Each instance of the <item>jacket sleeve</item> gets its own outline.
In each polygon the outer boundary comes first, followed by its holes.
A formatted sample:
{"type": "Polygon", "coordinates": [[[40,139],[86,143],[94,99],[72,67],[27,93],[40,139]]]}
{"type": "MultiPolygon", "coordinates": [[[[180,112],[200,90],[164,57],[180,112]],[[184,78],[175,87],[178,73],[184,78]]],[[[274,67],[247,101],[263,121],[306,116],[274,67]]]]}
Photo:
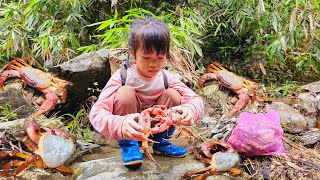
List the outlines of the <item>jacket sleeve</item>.
{"type": "Polygon", "coordinates": [[[101,134],[109,139],[112,139],[119,140],[123,138],[122,133],[122,126],[123,122],[127,116],[123,116],[115,115],[112,114],[113,110],[113,104],[116,92],[121,87],[121,83],[120,70],[117,70],[112,76],[109,80],[108,82],[101,92],[97,101],[93,106],[90,111],[89,116],[90,121],[94,128],[101,134]]]}
{"type": "Polygon", "coordinates": [[[191,108],[194,113],[194,119],[196,123],[199,121],[199,118],[202,111],[204,107],[203,100],[201,97],[188,87],[182,82],[181,82],[179,78],[176,77],[171,73],[167,71],[165,71],[167,76],[168,76],[168,80],[169,88],[172,88],[178,91],[181,95],[181,105],[184,106],[191,108]]]}

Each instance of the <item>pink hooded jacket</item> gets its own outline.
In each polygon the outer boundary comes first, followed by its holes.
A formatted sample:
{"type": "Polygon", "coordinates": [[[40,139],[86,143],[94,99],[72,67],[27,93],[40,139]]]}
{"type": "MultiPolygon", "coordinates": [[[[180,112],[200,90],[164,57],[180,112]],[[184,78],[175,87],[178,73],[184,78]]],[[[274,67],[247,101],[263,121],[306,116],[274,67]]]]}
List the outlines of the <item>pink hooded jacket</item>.
{"type": "MultiPolygon", "coordinates": [[[[89,115],[90,121],[94,128],[100,133],[104,136],[110,139],[120,140],[123,139],[122,132],[122,126],[123,122],[127,117],[129,115],[121,116],[112,114],[113,110],[113,104],[116,92],[121,86],[120,68],[112,76],[100,94],[98,100],[93,106],[91,110],[89,115]]],[[[162,71],[159,72],[155,77],[151,78],[147,78],[143,77],[138,74],[135,66],[128,68],[127,72],[127,76],[126,85],[129,85],[135,88],[137,95],[140,99],[143,106],[150,106],[154,104],[165,88],[164,86],[162,71]]],[[[194,113],[194,119],[196,123],[203,109],[203,101],[201,97],[194,92],[183,83],[171,73],[165,70],[166,75],[168,80],[168,88],[172,88],[178,91],[181,95],[181,105],[186,106],[192,109],[194,113]]]]}

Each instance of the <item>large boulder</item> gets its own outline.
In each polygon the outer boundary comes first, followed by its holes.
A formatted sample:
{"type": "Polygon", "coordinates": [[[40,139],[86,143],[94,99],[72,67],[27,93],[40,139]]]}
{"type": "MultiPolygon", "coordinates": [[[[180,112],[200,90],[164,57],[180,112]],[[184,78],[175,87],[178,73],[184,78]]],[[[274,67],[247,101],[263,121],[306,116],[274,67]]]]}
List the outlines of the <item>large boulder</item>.
{"type": "Polygon", "coordinates": [[[111,73],[109,59],[109,50],[103,49],[98,51],[84,54],[78,56],[70,60],[57,66],[60,68],[60,74],[57,76],[70,81],[74,84],[67,88],[69,97],[81,97],[88,94],[90,89],[102,89],[105,85],[111,76],[111,73]]]}
{"type": "Polygon", "coordinates": [[[57,114],[63,114],[75,112],[79,110],[84,103],[91,97],[98,97],[100,92],[106,84],[111,76],[111,71],[109,59],[110,57],[110,51],[106,49],[102,49],[94,52],[83,54],[48,70],[62,79],[70,81],[73,85],[67,87],[68,96],[67,101],[63,104],[56,106],[52,113],[60,112],[57,114]]]}

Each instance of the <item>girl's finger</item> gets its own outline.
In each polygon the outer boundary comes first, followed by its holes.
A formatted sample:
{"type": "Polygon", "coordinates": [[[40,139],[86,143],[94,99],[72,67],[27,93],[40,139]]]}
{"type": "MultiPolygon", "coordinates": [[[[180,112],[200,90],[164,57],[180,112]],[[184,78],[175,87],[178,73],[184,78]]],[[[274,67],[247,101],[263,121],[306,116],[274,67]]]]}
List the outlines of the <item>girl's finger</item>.
{"type": "Polygon", "coordinates": [[[171,108],[180,114],[183,112],[182,109],[182,107],[180,106],[176,106],[171,108]]]}
{"type": "Polygon", "coordinates": [[[184,119],[186,116],[187,112],[185,108],[181,106],[177,106],[173,108],[174,110],[180,114],[182,119],[184,119]]]}
{"type": "Polygon", "coordinates": [[[192,120],[188,117],[186,118],[182,121],[182,123],[183,125],[188,126],[190,125],[190,120],[192,120]]]}
{"type": "Polygon", "coordinates": [[[129,125],[137,131],[142,132],[143,132],[143,127],[135,121],[131,121],[130,120],[129,125]]]}
{"type": "Polygon", "coordinates": [[[182,113],[181,117],[184,119],[188,116],[188,110],[185,108],[181,109],[183,110],[182,113]]]}
{"type": "Polygon", "coordinates": [[[134,128],[131,126],[130,125],[129,131],[131,135],[133,138],[133,139],[138,140],[142,140],[144,134],[143,133],[136,130],[136,128],[134,128]]]}
{"type": "Polygon", "coordinates": [[[131,140],[132,140],[133,137],[132,137],[131,133],[127,130],[126,129],[124,133],[123,136],[124,134],[124,139],[131,140]]]}
{"type": "Polygon", "coordinates": [[[182,122],[183,125],[189,126],[193,124],[194,124],[194,120],[192,114],[188,114],[188,115],[182,122]]]}

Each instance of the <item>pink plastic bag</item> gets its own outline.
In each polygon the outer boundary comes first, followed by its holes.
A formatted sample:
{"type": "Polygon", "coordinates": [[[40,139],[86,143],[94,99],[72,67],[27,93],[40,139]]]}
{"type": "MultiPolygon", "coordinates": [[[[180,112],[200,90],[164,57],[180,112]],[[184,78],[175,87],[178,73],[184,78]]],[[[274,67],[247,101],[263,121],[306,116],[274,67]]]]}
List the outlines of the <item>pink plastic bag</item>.
{"type": "Polygon", "coordinates": [[[280,116],[276,111],[271,109],[265,114],[260,113],[256,114],[244,112],[239,115],[238,121],[236,126],[233,130],[227,142],[232,145],[233,148],[239,152],[243,153],[250,156],[269,155],[285,155],[285,150],[283,144],[282,138],[283,134],[283,130],[280,124],[280,116]]]}

